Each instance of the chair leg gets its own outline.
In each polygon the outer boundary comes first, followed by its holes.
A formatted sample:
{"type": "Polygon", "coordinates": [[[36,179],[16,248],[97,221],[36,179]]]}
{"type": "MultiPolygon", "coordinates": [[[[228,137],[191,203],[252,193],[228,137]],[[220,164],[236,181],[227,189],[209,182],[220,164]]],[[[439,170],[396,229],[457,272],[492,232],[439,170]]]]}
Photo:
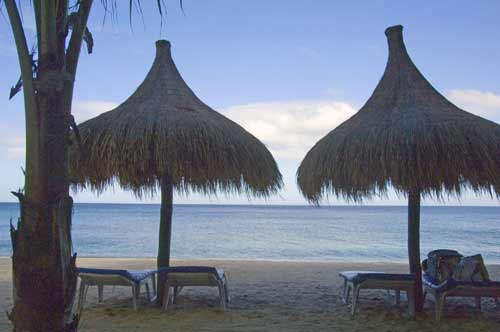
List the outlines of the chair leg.
{"type": "Polygon", "coordinates": [[[407,291],[408,308],[410,317],[414,318],[415,316],[415,297],[413,288],[407,291]]]}
{"type": "Polygon", "coordinates": [[[400,290],[395,290],[395,304],[398,305],[400,304],[400,290]]]}
{"type": "Polygon", "coordinates": [[[147,281],[146,280],[145,285],[146,291],[148,302],[151,302],[151,297],[149,285],[147,281]]]}
{"type": "Polygon", "coordinates": [[[354,286],[352,296],[352,304],[351,313],[352,317],[354,317],[356,309],[358,299],[359,295],[360,286],[359,285],[355,285],[357,286],[354,286]]]}
{"type": "Polygon", "coordinates": [[[90,288],[90,285],[85,284],[84,296],[83,298],[85,303],[85,301],[88,293],[88,289],[90,288]]]}
{"type": "Polygon", "coordinates": [[[136,299],[136,290],[135,285],[133,285],[131,286],[132,290],[132,301],[134,310],[136,310],[137,306],[136,299]]]}
{"type": "Polygon", "coordinates": [[[441,300],[441,296],[437,295],[435,295],[435,319],[436,321],[440,321],[440,312],[441,300]]]}
{"type": "Polygon", "coordinates": [[[170,288],[171,288],[167,281],[164,288],[163,308],[164,311],[167,311],[170,300],[170,294],[171,296],[170,288]]]}
{"type": "Polygon", "coordinates": [[[102,284],[98,284],[98,302],[101,303],[103,302],[103,286],[102,284]]]}
{"type": "Polygon", "coordinates": [[[220,306],[223,311],[227,310],[226,309],[226,297],[223,284],[220,282],[218,282],[219,295],[220,301],[220,306]]]}
{"type": "Polygon", "coordinates": [[[132,286],[132,290],[133,306],[134,310],[137,310],[138,308],[138,304],[140,292],[140,285],[139,283],[137,284],[133,284],[132,286]]]}
{"type": "Polygon", "coordinates": [[[343,303],[348,304],[349,302],[349,298],[352,286],[352,283],[348,283],[347,286],[345,296],[345,302],[343,303]]]}
{"type": "Polygon", "coordinates": [[[347,282],[347,279],[344,279],[342,294],[342,299],[345,304],[347,302],[346,299],[347,282]]]}
{"type": "Polygon", "coordinates": [[[480,314],[481,310],[481,297],[475,297],[475,305],[476,309],[480,314]]]}
{"type": "Polygon", "coordinates": [[[435,311],[435,319],[436,321],[440,321],[443,313],[445,302],[445,295],[443,294],[436,294],[435,311]]]}
{"type": "Polygon", "coordinates": [[[153,273],[151,277],[152,280],[152,284],[153,296],[156,296],[157,295],[156,284],[156,275],[154,274],[153,273]]]}
{"type": "Polygon", "coordinates": [[[180,290],[178,286],[174,286],[176,287],[173,287],[173,299],[172,303],[175,304],[177,303],[177,297],[180,291],[180,290]]]}
{"type": "Polygon", "coordinates": [[[230,297],[228,288],[228,284],[226,279],[224,279],[223,284],[225,294],[226,302],[229,303],[230,301],[230,297]]]}
{"type": "Polygon", "coordinates": [[[80,285],[78,301],[77,310],[78,315],[81,316],[84,306],[86,295],[86,288],[88,288],[88,286],[84,283],[86,282],[81,281],[80,285]]]}

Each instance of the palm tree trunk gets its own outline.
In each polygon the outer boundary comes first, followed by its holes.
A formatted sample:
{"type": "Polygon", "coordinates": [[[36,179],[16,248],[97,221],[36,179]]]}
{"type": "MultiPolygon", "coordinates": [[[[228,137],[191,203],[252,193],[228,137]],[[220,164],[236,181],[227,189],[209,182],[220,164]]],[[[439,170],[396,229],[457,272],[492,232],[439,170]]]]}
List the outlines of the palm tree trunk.
{"type": "Polygon", "coordinates": [[[78,318],[74,319],[71,314],[76,285],[76,256],[71,256],[71,220],[73,201],[69,195],[68,162],[69,129],[71,122],[71,105],[76,69],[82,41],[83,32],[86,26],[92,0],[80,0],[78,12],[81,22],[73,28],[67,54],[65,53],[67,1],[33,1],[38,43],[38,72],[32,72],[32,57],[29,52],[19,11],[15,0],[4,0],[13,32],[21,69],[25,107],[26,137],[26,164],[24,192],[14,193],[20,201],[20,216],[17,228],[11,227],[13,284],[13,297],[14,305],[9,317],[13,324],[14,331],[33,332],[68,332],[76,330],[78,318]]]}
{"type": "MultiPolygon", "coordinates": [[[[20,202],[20,217],[17,229],[11,228],[14,299],[14,306],[10,316],[16,331],[50,331],[61,332],[73,329],[78,323],[71,318],[71,309],[75,293],[77,273],[76,275],[75,257],[71,253],[71,220],[73,203],[69,193],[68,168],[68,150],[70,115],[70,108],[65,107],[64,85],[73,83],[62,81],[62,88],[49,84],[38,88],[36,98],[38,117],[26,122],[26,131],[30,133],[27,137],[26,146],[27,151],[24,193],[15,193],[20,202]]],[[[47,77],[58,77],[60,70],[56,61],[54,65],[40,68],[38,81],[42,81],[47,77]]]]}
{"type": "MultiPolygon", "coordinates": [[[[157,263],[157,268],[168,267],[170,264],[170,251],[171,243],[172,223],[173,201],[173,185],[170,178],[168,176],[164,176],[161,180],[161,203],[159,237],[157,263]]],[[[157,304],[161,305],[162,303],[165,290],[164,287],[166,279],[166,274],[160,274],[158,278],[157,292],[157,304]]]]}
{"type": "Polygon", "coordinates": [[[414,274],[416,278],[415,287],[415,308],[417,312],[421,312],[423,309],[423,298],[420,257],[420,190],[412,190],[409,192],[408,215],[408,250],[410,273],[414,274]]]}
{"type": "Polygon", "coordinates": [[[25,196],[19,195],[21,215],[17,229],[11,228],[11,235],[13,250],[12,260],[13,272],[14,306],[9,317],[15,327],[15,331],[43,332],[48,331],[60,332],[76,330],[77,321],[71,317],[71,310],[75,293],[77,276],[75,263],[76,255],[71,257],[71,216],[73,203],[71,197],[64,195],[56,201],[46,204],[33,204],[32,200],[25,196]]]}

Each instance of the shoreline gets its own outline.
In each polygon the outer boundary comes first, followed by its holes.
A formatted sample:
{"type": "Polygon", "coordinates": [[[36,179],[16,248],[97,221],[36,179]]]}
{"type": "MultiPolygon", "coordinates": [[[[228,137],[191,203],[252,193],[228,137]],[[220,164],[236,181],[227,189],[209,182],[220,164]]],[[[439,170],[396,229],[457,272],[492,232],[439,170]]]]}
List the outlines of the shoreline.
{"type": "MultiPolygon", "coordinates": [[[[286,263],[305,263],[336,264],[350,263],[355,264],[405,264],[408,262],[404,260],[399,261],[367,260],[348,260],[350,259],[342,260],[318,260],[310,259],[312,260],[300,259],[277,259],[255,258],[223,258],[225,257],[217,258],[218,257],[208,258],[201,257],[195,258],[178,258],[172,257],[171,261],[196,261],[219,262],[255,262],[286,263]]],[[[156,257],[126,256],[77,256],[77,259],[105,259],[128,260],[156,260],[156,257]]],[[[0,259],[10,259],[12,256],[4,255],[0,255],[0,259]]],[[[492,265],[500,265],[500,262],[491,264],[492,265]]]]}
{"type": "MultiPolygon", "coordinates": [[[[253,263],[251,262],[260,263],[288,263],[311,264],[360,264],[362,265],[367,264],[384,265],[382,264],[395,265],[408,265],[408,260],[351,260],[347,259],[343,260],[317,260],[313,259],[309,260],[301,259],[277,259],[255,258],[223,258],[225,257],[217,258],[218,257],[210,258],[174,258],[176,257],[170,259],[175,262],[203,261],[208,262],[237,262],[246,263],[244,262],[253,263]]],[[[155,261],[157,257],[126,256],[117,257],[113,256],[77,256],[77,259],[94,260],[121,260],[126,261],[135,260],[142,261],[151,260],[155,261]]],[[[490,263],[486,262],[486,266],[500,267],[500,262],[494,262],[490,263]]],[[[12,256],[0,255],[0,259],[10,259],[12,256]]]]}

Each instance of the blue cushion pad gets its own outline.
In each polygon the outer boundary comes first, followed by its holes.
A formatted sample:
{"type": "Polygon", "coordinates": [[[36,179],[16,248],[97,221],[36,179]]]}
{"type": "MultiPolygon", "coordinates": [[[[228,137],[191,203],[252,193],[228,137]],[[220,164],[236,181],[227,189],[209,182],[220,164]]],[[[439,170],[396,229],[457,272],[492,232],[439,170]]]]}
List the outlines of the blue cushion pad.
{"type": "Polygon", "coordinates": [[[202,266],[174,266],[168,267],[161,268],[157,270],[131,270],[111,269],[89,268],[78,268],[78,273],[86,273],[106,275],[118,275],[126,278],[130,280],[135,282],[139,282],[153,274],[158,273],[209,273],[214,275],[220,280],[222,280],[224,276],[224,272],[222,269],[218,269],[214,267],[202,266]]]}
{"type": "Polygon", "coordinates": [[[500,288],[500,281],[478,281],[474,282],[462,281],[457,281],[453,279],[448,279],[443,281],[439,281],[428,274],[424,273],[422,276],[422,280],[425,286],[429,287],[437,292],[442,292],[447,291],[458,286],[481,287],[491,287],[500,288]]]}
{"type": "Polygon", "coordinates": [[[395,274],[387,273],[372,271],[343,271],[338,274],[344,278],[348,281],[355,283],[360,283],[365,281],[369,279],[374,280],[404,280],[411,281],[415,280],[415,276],[411,274],[395,274]]]}
{"type": "Polygon", "coordinates": [[[214,275],[220,280],[222,280],[224,275],[224,271],[222,269],[218,269],[214,267],[204,266],[173,266],[169,267],[164,267],[157,270],[160,273],[209,273],[214,275]]]}
{"type": "Polygon", "coordinates": [[[153,274],[156,273],[156,270],[132,270],[110,269],[88,268],[77,268],[78,273],[100,274],[103,275],[118,275],[126,278],[134,282],[139,282],[153,274]]]}

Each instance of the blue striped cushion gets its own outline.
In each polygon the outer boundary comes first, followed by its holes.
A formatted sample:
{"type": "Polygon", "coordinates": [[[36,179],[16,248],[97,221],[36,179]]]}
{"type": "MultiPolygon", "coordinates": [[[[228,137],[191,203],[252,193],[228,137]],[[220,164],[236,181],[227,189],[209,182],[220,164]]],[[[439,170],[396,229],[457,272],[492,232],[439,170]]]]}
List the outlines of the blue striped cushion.
{"type": "Polygon", "coordinates": [[[80,273],[98,274],[103,275],[116,275],[121,276],[136,283],[141,281],[153,274],[156,273],[156,270],[132,270],[110,269],[88,268],[79,268],[76,270],[80,273]]]}
{"type": "Polygon", "coordinates": [[[437,292],[442,292],[447,291],[458,286],[481,287],[486,287],[484,288],[491,287],[500,288],[500,281],[457,281],[453,279],[447,279],[441,282],[434,278],[430,274],[424,273],[422,277],[423,283],[437,292]]]}
{"type": "Polygon", "coordinates": [[[224,275],[224,271],[222,269],[218,269],[214,267],[204,266],[172,266],[170,267],[165,267],[158,269],[158,272],[163,273],[206,273],[213,274],[217,279],[222,280],[224,275]]]}
{"type": "Polygon", "coordinates": [[[369,279],[372,280],[404,280],[411,281],[415,280],[415,276],[411,274],[399,274],[387,273],[371,271],[343,271],[339,273],[339,275],[349,281],[357,284],[365,281],[369,279]]]}

